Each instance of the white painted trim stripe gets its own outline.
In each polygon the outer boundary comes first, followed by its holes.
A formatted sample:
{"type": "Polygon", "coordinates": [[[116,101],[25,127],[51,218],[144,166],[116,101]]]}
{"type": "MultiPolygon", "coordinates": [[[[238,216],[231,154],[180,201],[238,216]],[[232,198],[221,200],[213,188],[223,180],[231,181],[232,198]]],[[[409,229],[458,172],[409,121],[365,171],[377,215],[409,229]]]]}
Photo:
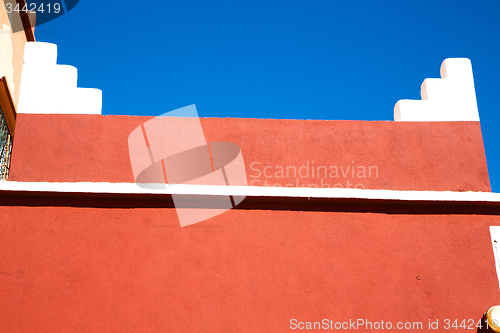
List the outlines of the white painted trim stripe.
{"type": "Polygon", "coordinates": [[[232,186],[198,185],[177,184],[165,185],[163,189],[150,189],[141,187],[134,183],[76,182],[69,183],[57,182],[29,182],[1,181],[0,186],[0,192],[19,192],[23,194],[58,193],[119,194],[131,194],[168,195],[172,194],[189,195],[237,196],[260,197],[307,198],[346,199],[390,200],[411,201],[464,202],[481,202],[500,203],[500,193],[482,192],[425,191],[376,190],[366,189],[331,188],[272,187],[250,186],[232,186]]]}

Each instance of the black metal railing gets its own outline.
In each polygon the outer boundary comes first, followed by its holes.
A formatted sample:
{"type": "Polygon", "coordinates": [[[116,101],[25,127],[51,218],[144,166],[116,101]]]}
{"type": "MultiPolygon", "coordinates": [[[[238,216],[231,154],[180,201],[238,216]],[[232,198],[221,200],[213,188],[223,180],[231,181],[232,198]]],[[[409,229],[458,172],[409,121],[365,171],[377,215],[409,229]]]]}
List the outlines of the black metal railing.
{"type": "Polygon", "coordinates": [[[10,166],[10,159],[12,148],[12,137],[9,130],[3,111],[0,106],[0,180],[5,180],[8,178],[10,166]]]}

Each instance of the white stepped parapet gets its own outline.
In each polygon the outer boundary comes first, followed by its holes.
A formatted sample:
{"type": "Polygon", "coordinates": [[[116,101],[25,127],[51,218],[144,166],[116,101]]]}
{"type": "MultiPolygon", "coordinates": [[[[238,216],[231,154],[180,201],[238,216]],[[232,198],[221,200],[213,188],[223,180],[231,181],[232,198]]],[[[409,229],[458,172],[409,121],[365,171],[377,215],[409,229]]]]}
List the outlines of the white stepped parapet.
{"type": "Polygon", "coordinates": [[[57,44],[41,42],[28,42],[25,46],[24,59],[18,108],[18,113],[59,114],[101,114],[102,106],[102,91],[98,89],[77,87],[77,69],[73,66],[57,64],[57,44]]]}
{"type": "Polygon", "coordinates": [[[479,116],[476,99],[471,61],[466,58],[450,58],[443,61],[440,71],[441,79],[425,79],[421,86],[421,96],[422,100],[399,100],[394,107],[394,121],[480,121],[479,116]]]}

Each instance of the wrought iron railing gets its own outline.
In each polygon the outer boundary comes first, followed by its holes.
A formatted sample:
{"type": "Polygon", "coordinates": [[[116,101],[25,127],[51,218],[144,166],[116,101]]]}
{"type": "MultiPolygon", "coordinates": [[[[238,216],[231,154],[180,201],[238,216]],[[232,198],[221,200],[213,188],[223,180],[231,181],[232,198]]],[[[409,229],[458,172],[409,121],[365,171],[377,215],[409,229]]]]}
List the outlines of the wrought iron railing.
{"type": "Polygon", "coordinates": [[[10,166],[10,159],[12,148],[12,137],[9,130],[3,111],[0,105],[0,180],[5,180],[8,178],[10,166]]]}

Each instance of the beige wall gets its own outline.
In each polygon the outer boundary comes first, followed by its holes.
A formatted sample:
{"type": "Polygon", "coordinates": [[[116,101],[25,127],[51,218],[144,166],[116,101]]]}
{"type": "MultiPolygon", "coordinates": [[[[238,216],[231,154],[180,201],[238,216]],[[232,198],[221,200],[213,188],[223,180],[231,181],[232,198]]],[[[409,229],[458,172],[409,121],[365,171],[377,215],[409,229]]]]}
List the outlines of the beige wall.
{"type": "Polygon", "coordinates": [[[5,4],[10,2],[15,8],[16,2],[15,0],[0,0],[0,77],[5,75],[16,107],[17,107],[23,62],[24,47],[27,40],[23,29],[18,29],[23,26],[18,11],[8,15],[5,4]],[[18,32],[14,33],[9,19],[9,15],[12,15],[13,23],[14,26],[18,32]]]}

